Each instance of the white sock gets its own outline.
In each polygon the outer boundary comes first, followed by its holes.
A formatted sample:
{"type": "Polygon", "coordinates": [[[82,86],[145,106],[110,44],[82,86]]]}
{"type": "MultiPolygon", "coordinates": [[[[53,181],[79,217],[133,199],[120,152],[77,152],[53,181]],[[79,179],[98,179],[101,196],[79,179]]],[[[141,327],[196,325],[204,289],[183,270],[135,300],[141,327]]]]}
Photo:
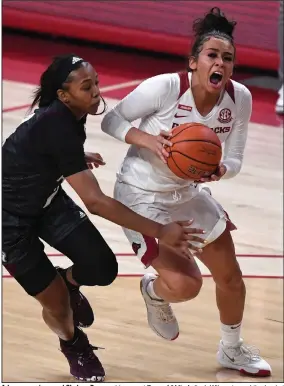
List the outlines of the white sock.
{"type": "Polygon", "coordinates": [[[221,323],[221,337],[222,341],[225,346],[232,346],[236,345],[239,341],[240,339],[241,327],[241,323],[240,323],[233,325],[226,325],[221,323]]]}
{"type": "Polygon", "coordinates": [[[150,297],[154,300],[164,300],[162,299],[157,295],[156,294],[154,290],[153,284],[154,282],[154,280],[151,280],[148,284],[146,288],[146,291],[150,297]]]}

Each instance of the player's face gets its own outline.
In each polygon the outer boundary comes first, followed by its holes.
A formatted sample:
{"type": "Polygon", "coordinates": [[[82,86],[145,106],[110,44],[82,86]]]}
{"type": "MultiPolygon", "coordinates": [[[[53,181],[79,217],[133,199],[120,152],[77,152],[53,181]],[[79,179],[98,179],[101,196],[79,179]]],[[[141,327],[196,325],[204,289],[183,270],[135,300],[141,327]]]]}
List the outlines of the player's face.
{"type": "Polygon", "coordinates": [[[83,116],[87,113],[92,115],[96,114],[101,100],[99,86],[98,75],[92,66],[88,63],[84,63],[80,68],[76,70],[71,73],[72,81],[68,84],[68,88],[65,94],[68,100],[68,107],[72,110],[79,116],[81,112],[83,116]]]}
{"type": "Polygon", "coordinates": [[[190,59],[190,67],[198,78],[198,83],[210,93],[220,93],[231,76],[233,72],[235,51],[234,48],[229,41],[212,37],[204,43],[201,51],[197,59],[190,59]]]}

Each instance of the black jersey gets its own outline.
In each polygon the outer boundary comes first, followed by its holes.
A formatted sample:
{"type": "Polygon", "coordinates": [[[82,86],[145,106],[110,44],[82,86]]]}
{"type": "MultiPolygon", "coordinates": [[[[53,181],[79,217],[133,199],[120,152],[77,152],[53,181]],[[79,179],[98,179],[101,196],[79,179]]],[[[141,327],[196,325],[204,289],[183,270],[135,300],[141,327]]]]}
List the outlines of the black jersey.
{"type": "Polygon", "coordinates": [[[39,215],[51,203],[53,198],[57,193],[64,178],[88,168],[84,155],[84,144],[86,137],[84,124],[87,118],[78,121],[69,109],[57,99],[49,107],[37,109],[33,115],[22,122],[16,130],[5,142],[2,149],[2,208],[8,212],[21,216],[33,217],[39,215]]]}

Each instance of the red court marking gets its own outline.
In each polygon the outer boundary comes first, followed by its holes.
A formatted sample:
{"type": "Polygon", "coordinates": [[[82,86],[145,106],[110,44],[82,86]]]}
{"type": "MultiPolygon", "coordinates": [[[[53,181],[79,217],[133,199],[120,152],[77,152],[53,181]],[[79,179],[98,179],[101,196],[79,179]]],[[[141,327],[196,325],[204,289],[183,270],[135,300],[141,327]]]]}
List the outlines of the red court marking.
{"type": "MultiPolygon", "coordinates": [[[[133,90],[140,82],[140,81],[136,80],[138,81],[131,81],[137,83],[132,85],[127,85],[128,82],[125,82],[113,84],[108,85],[101,88],[102,95],[105,97],[109,97],[115,99],[121,99],[133,90]]],[[[7,113],[19,110],[24,109],[30,108],[31,104],[30,102],[30,104],[20,105],[1,109],[3,113],[7,113]]]]}
{"type": "MultiPolygon", "coordinates": [[[[266,279],[284,279],[284,276],[257,276],[249,275],[242,275],[243,278],[247,278],[266,279]]],[[[142,277],[145,275],[141,274],[119,274],[118,277],[142,277]]],[[[202,275],[203,278],[212,278],[212,275],[206,274],[207,275],[202,275]]]]}
{"type": "Polygon", "coordinates": [[[15,111],[28,108],[32,105],[30,104],[27,104],[23,105],[15,106],[11,107],[5,108],[1,111],[4,113],[15,111]]]}
{"type": "Polygon", "coordinates": [[[93,64],[99,76],[101,86],[105,86],[135,80],[139,73],[139,78],[143,79],[161,73],[180,71],[186,65],[184,60],[179,57],[152,56],[146,53],[140,52],[135,53],[121,50],[120,48],[103,47],[91,45],[77,44],[50,39],[43,39],[39,37],[30,37],[13,34],[4,31],[2,37],[2,57],[3,79],[38,85],[41,74],[51,62],[53,56],[73,52],[82,57],[93,64]]]}
{"type": "MultiPolygon", "coordinates": [[[[282,260],[284,256],[280,255],[271,255],[267,254],[267,255],[245,254],[240,254],[236,256],[239,257],[260,258],[282,258],[282,260]]],[[[284,276],[278,276],[256,275],[243,275],[243,278],[248,278],[248,279],[252,278],[259,279],[284,279],[284,276]]],[[[127,273],[125,274],[118,274],[118,277],[141,277],[144,275],[142,274],[137,274],[127,273]]],[[[136,256],[135,254],[131,253],[117,253],[116,255],[117,257],[122,256],[136,256]]],[[[50,253],[52,254],[47,254],[47,256],[52,257],[58,257],[65,256],[65,255],[58,253],[50,253]]],[[[201,276],[204,278],[210,278],[213,276],[209,274],[206,274],[201,276]]],[[[8,275],[3,275],[2,278],[12,278],[12,276],[8,275]]]]}
{"type": "MultiPolygon", "coordinates": [[[[235,256],[240,257],[259,258],[282,258],[283,260],[284,256],[283,255],[269,254],[260,254],[262,255],[254,254],[238,254],[235,256]]],[[[55,257],[66,256],[60,253],[49,253],[51,254],[47,254],[47,256],[51,257],[55,257]]],[[[117,253],[116,256],[137,256],[133,253],[117,253]]]]}
{"type": "Polygon", "coordinates": [[[283,129],[284,115],[280,115],[275,113],[275,108],[276,102],[278,98],[278,94],[274,91],[253,86],[248,86],[249,90],[251,91],[253,103],[253,108],[252,112],[251,121],[252,122],[275,126],[283,129]]]}
{"type": "Polygon", "coordinates": [[[110,98],[120,100],[122,99],[135,89],[138,85],[138,84],[134,86],[129,86],[124,88],[113,90],[108,91],[106,92],[102,91],[102,95],[110,98]]]}
{"type": "MultiPolygon", "coordinates": [[[[180,58],[158,56],[150,56],[149,54],[140,52],[122,52],[116,49],[79,45],[32,37],[28,37],[9,34],[4,32],[2,40],[3,60],[2,59],[3,75],[3,79],[10,80],[32,84],[38,84],[41,73],[45,70],[51,59],[55,55],[70,52],[75,52],[80,56],[93,63],[99,75],[101,85],[104,86],[112,85],[135,80],[138,76],[141,80],[161,73],[174,72],[178,72],[185,67],[185,60],[180,58]]],[[[249,86],[253,99],[253,109],[251,121],[257,123],[270,125],[283,128],[283,117],[275,113],[275,104],[278,96],[276,91],[249,86]]],[[[103,94],[109,97],[117,99],[121,99],[136,86],[118,90],[109,91],[103,94]]],[[[256,76],[248,71],[245,74],[237,72],[232,78],[239,81],[256,76]]],[[[11,111],[18,110],[15,106],[11,111]]],[[[2,112],[8,112],[6,108],[2,112]]]]}
{"type": "MultiPolygon", "coordinates": [[[[278,115],[275,112],[275,106],[277,98],[277,94],[272,90],[265,90],[260,88],[254,87],[250,87],[253,99],[253,109],[252,113],[251,122],[269,125],[276,127],[283,128],[284,116],[278,115]]],[[[132,86],[127,86],[119,89],[102,92],[102,95],[109,98],[121,100],[123,98],[138,86],[134,85],[132,86]]],[[[2,111],[3,113],[7,113],[23,109],[26,109],[30,107],[30,104],[21,105],[5,108],[2,111]]],[[[120,84],[118,82],[114,84],[120,84]]]]}
{"type": "MultiPolygon", "coordinates": [[[[284,276],[260,276],[246,275],[241,276],[246,279],[284,279],[284,276]]],[[[118,277],[133,278],[143,277],[145,275],[141,274],[118,274],[118,277]]],[[[2,278],[7,279],[13,279],[13,277],[9,275],[3,275],[2,278]]],[[[210,278],[213,276],[209,275],[202,275],[203,278],[210,278]]]]}

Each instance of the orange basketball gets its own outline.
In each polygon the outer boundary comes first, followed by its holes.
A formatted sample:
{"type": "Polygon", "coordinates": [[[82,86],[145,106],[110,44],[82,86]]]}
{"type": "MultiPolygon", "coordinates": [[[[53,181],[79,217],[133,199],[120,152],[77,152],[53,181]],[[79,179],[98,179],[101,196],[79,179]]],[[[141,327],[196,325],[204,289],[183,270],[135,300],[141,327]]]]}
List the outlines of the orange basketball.
{"type": "Polygon", "coordinates": [[[173,135],[169,140],[173,143],[172,147],[166,147],[166,149],[170,154],[167,161],[168,166],[173,173],[182,179],[197,180],[203,177],[209,177],[215,171],[221,160],[222,154],[222,150],[221,143],[217,135],[208,127],[199,123],[187,123],[177,126],[173,131],[173,135]]]}

